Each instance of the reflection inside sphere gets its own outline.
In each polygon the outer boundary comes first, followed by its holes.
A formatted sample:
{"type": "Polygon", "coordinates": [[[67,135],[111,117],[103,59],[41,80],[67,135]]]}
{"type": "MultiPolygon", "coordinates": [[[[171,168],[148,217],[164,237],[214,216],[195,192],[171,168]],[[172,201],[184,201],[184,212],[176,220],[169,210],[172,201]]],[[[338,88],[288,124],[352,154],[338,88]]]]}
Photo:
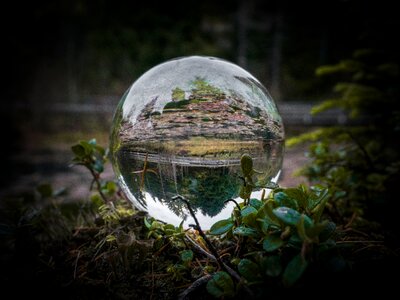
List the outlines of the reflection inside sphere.
{"type": "Polygon", "coordinates": [[[282,166],[284,134],[282,120],[270,95],[260,82],[246,71],[234,64],[216,58],[193,56],[168,61],[151,69],[140,77],[128,90],[122,98],[114,115],[110,146],[114,170],[126,195],[138,209],[144,210],[157,219],[178,226],[183,219],[185,227],[194,223],[185,204],[179,200],[172,200],[174,196],[180,195],[186,198],[195,212],[201,226],[207,230],[214,222],[230,217],[234,203],[225,204],[225,200],[233,198],[240,202],[239,193],[244,183],[240,160],[243,154],[251,155],[255,171],[250,178],[257,186],[251,197],[259,197],[263,186],[271,181],[276,182],[282,166]]]}

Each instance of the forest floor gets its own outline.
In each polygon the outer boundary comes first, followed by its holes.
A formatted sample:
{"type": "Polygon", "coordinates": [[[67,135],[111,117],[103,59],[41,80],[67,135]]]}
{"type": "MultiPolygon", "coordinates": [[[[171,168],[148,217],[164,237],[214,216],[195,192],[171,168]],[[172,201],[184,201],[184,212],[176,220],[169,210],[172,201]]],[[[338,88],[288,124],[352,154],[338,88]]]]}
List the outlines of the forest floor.
{"type": "MultiPolygon", "coordinates": [[[[94,267],[91,259],[97,251],[98,234],[103,227],[98,226],[75,231],[69,243],[65,245],[55,242],[42,248],[34,248],[36,239],[40,238],[36,232],[30,232],[28,227],[18,232],[17,241],[22,243],[15,246],[21,252],[15,253],[9,251],[6,243],[0,244],[4,253],[0,257],[0,263],[5,265],[3,274],[0,278],[11,287],[11,283],[20,282],[29,289],[13,292],[22,294],[26,292],[59,297],[63,299],[112,299],[133,299],[139,295],[144,299],[170,299],[171,293],[176,286],[165,274],[165,262],[149,260],[152,265],[143,265],[144,271],[139,268],[122,281],[117,278],[109,284],[109,278],[106,269],[94,267]],[[154,280],[156,275],[163,279],[154,280]],[[50,256],[51,260],[42,261],[50,256]],[[80,256],[86,252],[88,256],[80,256]],[[90,272],[85,275],[86,269],[90,272]]],[[[38,185],[47,183],[52,185],[54,190],[65,188],[67,192],[59,199],[73,205],[80,200],[87,201],[91,193],[89,189],[92,179],[88,171],[79,166],[71,167],[72,152],[69,148],[80,140],[97,139],[99,145],[108,146],[108,130],[88,131],[62,131],[50,133],[27,132],[24,137],[24,147],[10,158],[9,164],[13,166],[4,170],[3,175],[9,176],[5,188],[0,189],[0,199],[6,196],[15,196],[32,193],[38,185]]],[[[338,245],[344,245],[342,253],[352,268],[350,273],[339,273],[330,278],[326,278],[320,274],[310,272],[311,279],[307,287],[318,286],[343,291],[349,287],[356,291],[385,290],[395,287],[395,278],[389,275],[399,267],[397,240],[381,232],[381,228],[373,222],[350,232],[349,223],[343,227],[339,224],[338,245]]],[[[304,178],[293,176],[294,172],[309,161],[305,155],[307,145],[285,149],[282,173],[279,184],[284,187],[293,187],[300,183],[305,182],[304,178]]],[[[111,164],[107,164],[105,171],[102,175],[104,179],[113,179],[114,175],[111,164]]],[[[143,216],[139,216],[131,221],[143,232],[143,216]]],[[[203,288],[198,299],[211,299],[203,288]]],[[[51,216],[48,225],[58,216],[51,216]]],[[[292,131],[288,136],[294,136],[292,131]]],[[[0,210],[4,214],[8,212],[0,210]]]]}

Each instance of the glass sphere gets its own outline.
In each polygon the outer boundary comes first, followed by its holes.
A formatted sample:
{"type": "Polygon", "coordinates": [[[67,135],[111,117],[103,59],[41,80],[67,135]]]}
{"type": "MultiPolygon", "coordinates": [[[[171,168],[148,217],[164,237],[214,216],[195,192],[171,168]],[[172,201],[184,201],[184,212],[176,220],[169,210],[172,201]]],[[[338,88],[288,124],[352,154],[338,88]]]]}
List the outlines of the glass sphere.
{"type": "Polygon", "coordinates": [[[177,226],[183,221],[184,227],[194,223],[185,203],[174,196],[179,195],[187,199],[194,211],[203,229],[208,229],[216,222],[230,217],[234,204],[225,200],[233,198],[239,203],[243,201],[239,196],[246,178],[255,184],[251,198],[259,197],[263,188],[269,182],[277,182],[282,165],[284,141],[283,123],[272,98],[264,86],[248,72],[233,63],[212,57],[190,56],[167,61],[150,69],[134,82],[121,99],[114,115],[110,146],[113,168],[123,191],[136,208],[146,211],[153,217],[161,221],[177,226]],[[243,154],[248,154],[252,158],[254,172],[243,174],[240,161],[243,154]]]}

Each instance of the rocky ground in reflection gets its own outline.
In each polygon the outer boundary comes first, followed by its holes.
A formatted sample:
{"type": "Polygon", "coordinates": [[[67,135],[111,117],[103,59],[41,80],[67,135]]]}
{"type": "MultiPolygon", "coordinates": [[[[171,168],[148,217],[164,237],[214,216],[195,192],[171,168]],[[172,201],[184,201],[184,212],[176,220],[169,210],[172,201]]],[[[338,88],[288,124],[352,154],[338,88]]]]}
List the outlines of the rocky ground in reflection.
{"type": "Polygon", "coordinates": [[[158,100],[158,95],[144,107],[136,118],[129,115],[121,123],[120,135],[121,143],[127,143],[158,140],[185,139],[189,137],[199,136],[223,139],[236,138],[243,140],[260,139],[283,140],[283,126],[277,122],[265,111],[248,103],[236,95],[227,95],[215,87],[202,80],[198,79],[189,96],[178,87],[171,92],[171,101],[167,103],[160,112],[155,107],[158,100]]]}

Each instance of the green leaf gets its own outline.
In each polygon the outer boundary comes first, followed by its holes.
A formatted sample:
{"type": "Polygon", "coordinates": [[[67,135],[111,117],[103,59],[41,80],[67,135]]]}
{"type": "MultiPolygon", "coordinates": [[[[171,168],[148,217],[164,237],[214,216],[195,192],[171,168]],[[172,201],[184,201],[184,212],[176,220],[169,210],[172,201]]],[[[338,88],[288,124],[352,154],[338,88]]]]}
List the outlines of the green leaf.
{"type": "Polygon", "coordinates": [[[104,202],[100,195],[97,193],[93,194],[90,198],[90,199],[95,206],[98,207],[99,207],[104,204],[104,202]]]}
{"type": "Polygon", "coordinates": [[[278,205],[279,206],[283,206],[292,208],[297,210],[298,209],[298,205],[296,200],[290,197],[284,192],[279,192],[274,194],[274,199],[278,205]]]}
{"type": "Polygon", "coordinates": [[[184,220],[182,220],[177,229],[178,232],[183,232],[183,226],[184,220]]]}
{"type": "Polygon", "coordinates": [[[115,235],[110,234],[106,236],[106,241],[109,242],[115,241],[116,239],[115,235]]]}
{"type": "Polygon", "coordinates": [[[302,247],[303,241],[300,237],[298,233],[299,232],[294,232],[290,237],[288,241],[288,245],[289,245],[294,248],[300,249],[302,247]]]}
{"type": "Polygon", "coordinates": [[[259,235],[257,230],[255,230],[255,229],[243,226],[238,226],[240,227],[235,228],[233,232],[233,234],[241,236],[257,237],[259,235]]]}
{"type": "Polygon", "coordinates": [[[321,232],[319,234],[319,238],[320,242],[323,242],[329,239],[332,235],[336,229],[336,224],[332,222],[328,222],[321,232]]]}
{"type": "Polygon", "coordinates": [[[300,207],[304,209],[306,209],[308,206],[308,201],[309,195],[308,195],[306,187],[302,185],[300,185],[296,188],[288,188],[284,190],[285,194],[289,197],[295,200],[300,207]]]}
{"type": "Polygon", "coordinates": [[[258,212],[254,207],[250,206],[246,206],[245,208],[241,210],[242,221],[244,224],[251,225],[255,225],[257,213],[258,212]]]}
{"type": "Polygon", "coordinates": [[[159,229],[162,228],[162,224],[161,223],[157,221],[153,221],[151,224],[150,229],[151,230],[159,229]]]}
{"type": "Polygon", "coordinates": [[[51,185],[49,184],[42,184],[37,187],[37,191],[38,191],[42,198],[47,198],[53,196],[53,189],[51,185]]]}
{"type": "MultiPolygon", "coordinates": [[[[308,236],[306,232],[304,220],[305,220],[305,215],[301,215],[300,220],[296,225],[297,231],[299,236],[302,240],[303,241],[311,242],[311,240],[308,236]]],[[[315,227],[317,226],[313,226],[310,228],[315,227]]]]}
{"type": "Polygon", "coordinates": [[[276,277],[280,275],[282,271],[282,267],[280,257],[277,255],[272,256],[264,257],[261,262],[261,265],[265,274],[268,276],[272,277],[276,277]]]}
{"type": "Polygon", "coordinates": [[[284,241],[279,237],[281,236],[276,234],[272,234],[268,236],[263,240],[263,249],[268,252],[271,252],[276,250],[280,248],[284,243],[284,241]]]}
{"type": "Polygon", "coordinates": [[[219,235],[223,234],[227,232],[232,228],[234,224],[232,219],[230,217],[229,219],[221,220],[212,225],[212,226],[210,229],[209,234],[215,235],[219,235]]]}
{"type": "Polygon", "coordinates": [[[89,143],[87,144],[93,145],[93,146],[97,145],[97,142],[95,138],[93,138],[87,142],[89,143]]]}
{"type": "Polygon", "coordinates": [[[174,234],[176,231],[176,229],[174,225],[170,224],[165,224],[164,226],[163,224],[163,229],[166,235],[170,236],[174,234]]]}
{"type": "Polygon", "coordinates": [[[312,212],[313,214],[313,218],[315,222],[319,222],[320,218],[322,214],[326,204],[329,199],[330,194],[328,190],[329,189],[326,189],[319,195],[317,203],[319,203],[313,208],[312,212]]]}
{"type": "Polygon", "coordinates": [[[271,224],[280,225],[280,222],[273,212],[273,202],[275,202],[271,199],[270,198],[259,210],[257,216],[257,218],[264,219],[269,223],[271,224]]]}
{"type": "MultiPolygon", "coordinates": [[[[297,211],[291,208],[285,207],[279,207],[275,209],[273,209],[273,211],[274,215],[280,220],[284,223],[288,225],[295,226],[300,222],[300,219],[302,215],[297,211]]],[[[311,224],[312,226],[312,221],[308,216],[304,215],[304,223],[306,228],[308,228],[311,224]]]]}
{"type": "Polygon", "coordinates": [[[271,189],[273,190],[279,188],[279,185],[277,183],[270,181],[265,185],[266,190],[267,189],[271,189]]]}
{"type": "Polygon", "coordinates": [[[265,219],[257,219],[258,223],[259,221],[261,231],[266,235],[267,235],[271,224],[265,219]]]}
{"type": "Polygon", "coordinates": [[[92,154],[93,152],[93,145],[88,142],[84,141],[80,141],[80,145],[83,147],[84,151],[84,155],[88,155],[87,156],[92,154]]]}
{"type": "Polygon", "coordinates": [[[234,289],[234,285],[232,280],[231,277],[225,272],[221,271],[213,274],[212,279],[208,282],[206,287],[208,292],[213,296],[217,298],[226,297],[233,297],[235,293],[234,289]]]}
{"type": "Polygon", "coordinates": [[[341,100],[339,99],[328,99],[330,100],[326,100],[321,103],[317,105],[313,106],[310,112],[311,115],[316,115],[329,109],[337,107],[341,107],[341,100]]]}
{"type": "Polygon", "coordinates": [[[242,217],[246,217],[250,215],[254,215],[257,214],[257,210],[253,207],[251,206],[247,206],[241,210],[241,215],[242,217]]]}
{"type": "Polygon", "coordinates": [[[261,208],[263,204],[262,201],[258,200],[259,199],[252,198],[249,203],[251,206],[258,210],[259,209],[261,208]]]}
{"type": "Polygon", "coordinates": [[[316,185],[309,188],[314,192],[313,198],[312,196],[312,201],[309,201],[309,209],[312,210],[316,209],[317,206],[325,201],[327,201],[327,199],[330,195],[329,190],[325,187],[320,185],[316,185]]]}
{"type": "Polygon", "coordinates": [[[93,169],[98,173],[102,173],[104,171],[104,167],[103,163],[99,160],[96,160],[93,166],[93,169]]]}
{"type": "Polygon", "coordinates": [[[97,152],[102,156],[105,156],[106,154],[106,150],[102,147],[98,145],[97,145],[94,147],[97,152]]]}
{"type": "Polygon", "coordinates": [[[283,282],[285,286],[291,286],[298,281],[298,280],[302,275],[306,269],[308,264],[308,262],[299,254],[298,254],[289,262],[284,272],[283,277],[283,282]]]}
{"type": "Polygon", "coordinates": [[[116,192],[118,188],[117,184],[113,181],[108,181],[105,186],[106,191],[108,195],[112,195],[116,192]]]}
{"type": "Polygon", "coordinates": [[[180,252],[181,256],[181,260],[186,263],[188,263],[192,261],[193,259],[193,251],[191,250],[184,250],[180,252]]]}
{"type": "Polygon", "coordinates": [[[261,274],[259,266],[255,263],[248,259],[243,259],[239,262],[238,267],[239,272],[247,281],[252,282],[257,281],[261,279],[261,274]]]}
{"type": "Polygon", "coordinates": [[[82,145],[78,144],[79,145],[75,145],[71,147],[72,152],[77,156],[77,157],[82,158],[85,156],[85,149],[82,145]]]}
{"type": "Polygon", "coordinates": [[[153,226],[151,224],[145,216],[144,219],[144,223],[147,228],[149,229],[153,226]]]}
{"type": "Polygon", "coordinates": [[[251,156],[247,154],[243,154],[241,158],[241,166],[242,172],[244,176],[250,176],[253,170],[253,160],[251,156]]]}
{"type": "Polygon", "coordinates": [[[253,187],[252,186],[248,184],[249,185],[243,186],[242,186],[240,190],[239,195],[242,199],[248,199],[251,195],[253,187]]]}

